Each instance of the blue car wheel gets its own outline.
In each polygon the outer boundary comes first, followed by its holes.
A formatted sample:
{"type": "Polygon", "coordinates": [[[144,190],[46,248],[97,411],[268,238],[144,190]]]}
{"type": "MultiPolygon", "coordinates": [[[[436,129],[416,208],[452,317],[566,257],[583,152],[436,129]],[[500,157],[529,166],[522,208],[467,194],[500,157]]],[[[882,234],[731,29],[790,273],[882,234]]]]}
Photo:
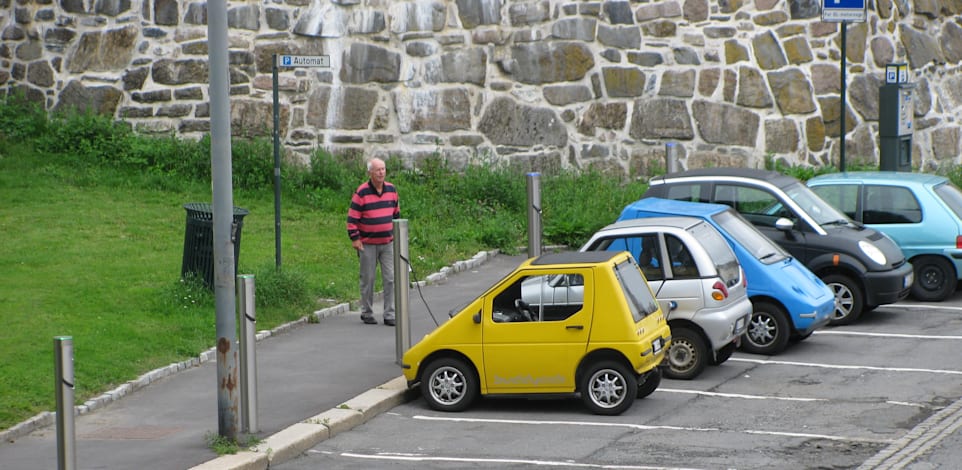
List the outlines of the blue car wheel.
{"type": "Polygon", "coordinates": [[[779,306],[769,302],[762,301],[753,303],[754,310],[747,330],[744,334],[741,348],[746,352],[765,355],[774,355],[780,353],[788,344],[790,333],[788,314],[779,306]]]}

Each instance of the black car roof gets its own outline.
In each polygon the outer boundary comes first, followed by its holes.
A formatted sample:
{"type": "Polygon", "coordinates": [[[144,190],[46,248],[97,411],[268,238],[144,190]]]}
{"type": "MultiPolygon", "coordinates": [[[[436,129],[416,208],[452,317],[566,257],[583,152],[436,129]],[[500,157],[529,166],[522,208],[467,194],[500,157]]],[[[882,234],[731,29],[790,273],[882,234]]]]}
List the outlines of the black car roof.
{"type": "Polygon", "coordinates": [[[736,177],[767,181],[779,187],[783,187],[799,181],[795,178],[775,171],[744,168],[703,168],[671,173],[666,175],[654,177],[650,181],[650,183],[661,182],[669,182],[673,179],[687,177],[736,177]]]}
{"type": "Polygon", "coordinates": [[[543,254],[532,261],[531,265],[569,264],[582,263],[597,263],[607,261],[621,253],[617,251],[592,251],[590,252],[564,252],[543,254]]]}

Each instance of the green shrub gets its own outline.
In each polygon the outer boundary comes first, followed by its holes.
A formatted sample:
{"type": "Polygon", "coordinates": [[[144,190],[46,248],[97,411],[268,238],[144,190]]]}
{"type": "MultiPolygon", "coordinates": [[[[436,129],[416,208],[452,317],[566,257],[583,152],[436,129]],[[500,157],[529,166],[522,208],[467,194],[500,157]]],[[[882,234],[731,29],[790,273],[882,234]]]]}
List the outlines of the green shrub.
{"type": "Polygon", "coordinates": [[[48,118],[44,109],[37,103],[29,102],[20,93],[0,98],[0,141],[22,141],[23,139],[34,138],[43,134],[47,130],[48,118]]]}
{"type": "Polygon", "coordinates": [[[287,307],[303,308],[311,306],[314,300],[309,289],[306,274],[296,267],[284,267],[277,269],[276,265],[262,266],[254,272],[254,279],[256,294],[256,307],[287,307]]]}

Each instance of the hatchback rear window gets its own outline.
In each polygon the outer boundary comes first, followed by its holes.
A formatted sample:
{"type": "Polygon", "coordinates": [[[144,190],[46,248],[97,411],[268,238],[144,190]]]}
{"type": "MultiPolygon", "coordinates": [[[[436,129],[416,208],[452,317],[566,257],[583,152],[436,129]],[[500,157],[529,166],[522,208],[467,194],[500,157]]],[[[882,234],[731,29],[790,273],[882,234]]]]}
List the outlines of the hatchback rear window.
{"type": "Polygon", "coordinates": [[[953,185],[948,183],[942,183],[933,188],[934,192],[939,196],[958,218],[962,219],[962,191],[953,185]]]}
{"type": "Polygon", "coordinates": [[[615,266],[615,272],[622,289],[626,296],[627,302],[632,314],[633,318],[636,323],[658,310],[659,306],[652,294],[648,285],[637,264],[632,261],[626,261],[615,266]]]}
{"type": "Polygon", "coordinates": [[[715,267],[722,281],[729,287],[739,282],[739,265],[736,256],[724,238],[711,226],[707,223],[701,222],[689,228],[687,231],[700,241],[711,256],[715,264],[715,267]]]}

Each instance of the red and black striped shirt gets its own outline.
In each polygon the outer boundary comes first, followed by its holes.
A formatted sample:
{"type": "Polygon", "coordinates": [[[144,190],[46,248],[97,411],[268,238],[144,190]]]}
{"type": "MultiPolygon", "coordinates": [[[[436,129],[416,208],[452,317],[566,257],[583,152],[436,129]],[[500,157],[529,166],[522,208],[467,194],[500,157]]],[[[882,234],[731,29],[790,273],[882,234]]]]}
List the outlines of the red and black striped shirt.
{"type": "Polygon", "coordinates": [[[393,220],[400,218],[398,194],[394,185],[385,181],[382,192],[378,193],[370,181],[369,181],[360,185],[353,194],[347,217],[347,231],[351,240],[359,239],[366,244],[386,244],[393,241],[393,220]]]}

